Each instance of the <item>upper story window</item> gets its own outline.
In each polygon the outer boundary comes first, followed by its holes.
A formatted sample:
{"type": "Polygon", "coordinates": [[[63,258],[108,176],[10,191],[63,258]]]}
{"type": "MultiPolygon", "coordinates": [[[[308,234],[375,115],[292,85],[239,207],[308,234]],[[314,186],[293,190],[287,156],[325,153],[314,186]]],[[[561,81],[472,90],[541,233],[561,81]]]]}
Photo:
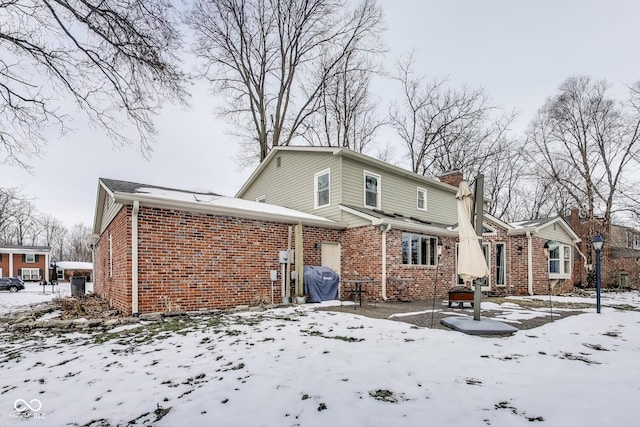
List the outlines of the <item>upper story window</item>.
{"type": "Polygon", "coordinates": [[[330,205],[330,169],[326,169],[320,172],[319,172],[314,175],[314,207],[318,208],[330,205]]]}
{"type": "Polygon", "coordinates": [[[381,179],[380,175],[373,173],[365,171],[364,174],[364,195],[365,207],[375,208],[380,209],[380,205],[381,179]]]}
{"type": "Polygon", "coordinates": [[[548,272],[550,278],[569,278],[571,275],[571,247],[563,244],[558,244],[549,248],[548,272]]]}
{"type": "Polygon", "coordinates": [[[427,209],[427,190],[423,188],[418,187],[417,190],[417,209],[419,210],[426,211],[427,209]]]}
{"type": "Polygon", "coordinates": [[[36,262],[36,258],[35,254],[25,254],[25,262],[28,263],[34,263],[36,262]]]}

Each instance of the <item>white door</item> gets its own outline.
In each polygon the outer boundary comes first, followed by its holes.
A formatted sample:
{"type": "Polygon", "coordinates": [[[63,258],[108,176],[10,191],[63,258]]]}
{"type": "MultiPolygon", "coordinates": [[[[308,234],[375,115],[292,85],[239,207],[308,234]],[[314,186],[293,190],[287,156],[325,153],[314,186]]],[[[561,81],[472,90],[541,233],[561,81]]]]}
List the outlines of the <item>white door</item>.
{"type": "Polygon", "coordinates": [[[321,245],[321,265],[324,266],[329,267],[333,270],[340,275],[340,261],[341,245],[338,243],[324,243],[324,241],[321,245]]]}

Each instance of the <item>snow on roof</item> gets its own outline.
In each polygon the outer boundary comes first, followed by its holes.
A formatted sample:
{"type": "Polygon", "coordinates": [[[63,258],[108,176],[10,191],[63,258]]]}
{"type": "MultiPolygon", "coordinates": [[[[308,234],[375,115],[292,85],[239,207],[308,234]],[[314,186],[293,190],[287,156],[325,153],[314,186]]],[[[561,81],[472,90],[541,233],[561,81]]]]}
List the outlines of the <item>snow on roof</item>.
{"type": "Polygon", "coordinates": [[[540,218],[538,219],[519,221],[510,223],[508,224],[517,229],[519,228],[538,227],[542,225],[551,221],[555,220],[557,218],[540,218]]]}
{"type": "Polygon", "coordinates": [[[83,270],[92,270],[93,268],[93,263],[89,262],[64,261],[57,261],[56,264],[57,268],[60,268],[64,270],[70,269],[83,270]]]}
{"type": "Polygon", "coordinates": [[[140,187],[135,190],[134,194],[142,194],[159,199],[207,204],[211,206],[235,209],[245,211],[279,215],[332,223],[335,222],[326,218],[310,214],[284,207],[265,203],[236,198],[197,192],[189,191],[149,187],[140,187]]]}

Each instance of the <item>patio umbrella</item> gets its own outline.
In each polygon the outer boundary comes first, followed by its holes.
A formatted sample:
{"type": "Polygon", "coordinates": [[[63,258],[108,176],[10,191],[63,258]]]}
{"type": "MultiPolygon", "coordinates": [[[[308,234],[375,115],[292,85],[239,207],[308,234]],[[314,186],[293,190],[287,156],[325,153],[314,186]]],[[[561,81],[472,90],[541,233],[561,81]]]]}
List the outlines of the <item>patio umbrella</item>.
{"type": "Polygon", "coordinates": [[[458,273],[466,283],[474,279],[487,277],[489,273],[488,267],[477,235],[472,223],[472,205],[473,207],[472,193],[468,184],[466,181],[462,181],[456,194],[458,213],[459,246],[458,253],[458,273]]]}

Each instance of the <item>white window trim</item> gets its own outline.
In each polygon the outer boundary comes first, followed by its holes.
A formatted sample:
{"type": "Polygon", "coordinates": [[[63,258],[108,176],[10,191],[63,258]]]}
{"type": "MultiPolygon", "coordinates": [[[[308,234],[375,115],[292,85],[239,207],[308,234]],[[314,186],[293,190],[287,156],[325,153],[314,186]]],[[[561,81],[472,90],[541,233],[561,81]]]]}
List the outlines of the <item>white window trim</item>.
{"type": "Polygon", "coordinates": [[[363,177],[363,198],[364,206],[368,208],[381,209],[381,201],[382,197],[381,192],[382,192],[381,185],[381,175],[365,170],[363,177]],[[376,206],[368,205],[367,202],[367,195],[366,180],[367,176],[377,177],[376,206]]]}
{"type": "Polygon", "coordinates": [[[496,283],[495,282],[496,286],[502,287],[506,286],[507,282],[508,273],[507,270],[508,267],[506,251],[507,251],[507,246],[506,242],[497,242],[495,243],[496,247],[495,253],[496,257],[496,261],[495,263],[496,275],[495,279],[496,283]],[[500,284],[498,282],[498,278],[497,266],[498,268],[497,257],[498,252],[497,248],[499,244],[503,247],[504,269],[503,276],[504,274],[504,283],[500,284]]]}
{"type": "Polygon", "coordinates": [[[417,209],[423,211],[427,211],[427,191],[425,188],[417,187],[416,200],[416,205],[417,209]],[[419,199],[420,193],[423,193],[423,198],[424,206],[421,208],[419,205],[419,199]]]}
{"type": "Polygon", "coordinates": [[[331,179],[330,168],[328,168],[314,174],[314,209],[330,206],[331,202],[331,179]],[[328,203],[321,205],[318,204],[319,197],[318,196],[318,178],[325,175],[328,175],[328,180],[329,184],[328,191],[329,192],[328,203]]]}
{"type": "MultiPolygon", "coordinates": [[[[571,278],[572,272],[572,261],[573,253],[571,245],[560,243],[553,246],[553,248],[558,247],[559,257],[557,260],[559,265],[560,273],[550,273],[550,264],[553,259],[549,257],[547,260],[547,265],[548,275],[550,279],[564,279],[571,278]],[[569,248],[569,272],[565,272],[564,265],[565,260],[564,258],[564,248],[569,248]]],[[[548,248],[551,250],[552,248],[548,248]]]]}
{"type": "Polygon", "coordinates": [[[41,279],[40,270],[39,268],[22,268],[21,271],[21,276],[22,280],[39,280],[41,279]],[[25,271],[29,271],[29,275],[27,279],[27,276],[26,278],[25,271]],[[34,275],[34,271],[35,273],[35,278],[34,275]]]}
{"type": "Polygon", "coordinates": [[[36,255],[32,253],[25,253],[25,263],[35,263],[36,261],[36,255]]]}
{"type": "MultiPolygon", "coordinates": [[[[404,252],[402,255],[402,263],[401,265],[405,267],[409,266],[414,267],[427,267],[431,268],[436,267],[439,261],[439,258],[437,254],[437,245],[438,237],[431,235],[415,233],[404,231],[403,230],[401,243],[402,241],[403,243],[405,235],[408,236],[409,241],[408,244],[407,263],[404,263],[404,252]],[[415,264],[412,263],[412,253],[411,240],[414,235],[420,239],[427,239],[431,240],[435,243],[429,247],[432,252],[428,254],[428,260],[435,259],[433,264],[428,263],[424,264],[419,263],[415,264]]],[[[419,252],[418,258],[421,258],[419,252]]]]}

